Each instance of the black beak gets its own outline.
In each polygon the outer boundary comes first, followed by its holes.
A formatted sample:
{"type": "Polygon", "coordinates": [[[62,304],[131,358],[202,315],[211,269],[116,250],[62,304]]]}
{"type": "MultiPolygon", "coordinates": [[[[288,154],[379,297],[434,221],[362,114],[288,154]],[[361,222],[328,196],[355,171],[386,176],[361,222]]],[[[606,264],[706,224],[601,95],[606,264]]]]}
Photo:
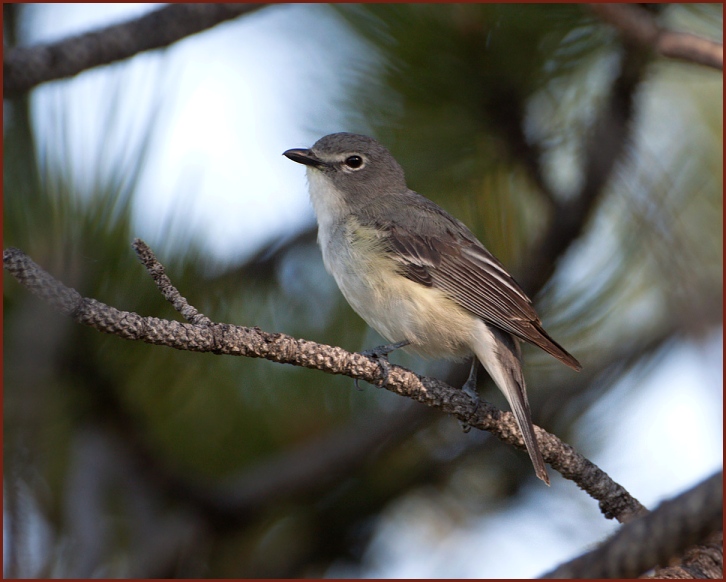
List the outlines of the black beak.
{"type": "Polygon", "coordinates": [[[284,152],[283,155],[295,162],[314,167],[319,168],[326,166],[327,164],[321,160],[309,149],[291,149],[284,152]]]}

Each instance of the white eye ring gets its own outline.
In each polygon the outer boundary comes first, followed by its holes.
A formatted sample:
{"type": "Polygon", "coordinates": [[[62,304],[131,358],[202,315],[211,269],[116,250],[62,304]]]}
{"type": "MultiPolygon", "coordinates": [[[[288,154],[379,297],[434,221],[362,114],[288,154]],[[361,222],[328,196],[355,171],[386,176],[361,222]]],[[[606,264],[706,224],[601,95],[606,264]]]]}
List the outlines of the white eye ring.
{"type": "Polygon", "coordinates": [[[353,170],[358,170],[364,167],[365,165],[364,159],[360,156],[355,154],[349,156],[344,160],[344,164],[346,169],[353,170]]]}

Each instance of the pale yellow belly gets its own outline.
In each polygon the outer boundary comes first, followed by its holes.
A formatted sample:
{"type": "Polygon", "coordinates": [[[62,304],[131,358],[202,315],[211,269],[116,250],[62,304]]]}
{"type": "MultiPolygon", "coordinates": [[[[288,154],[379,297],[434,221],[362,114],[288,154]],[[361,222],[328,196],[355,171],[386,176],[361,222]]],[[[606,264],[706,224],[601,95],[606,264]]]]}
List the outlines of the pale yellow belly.
{"type": "MultiPolygon", "coordinates": [[[[463,358],[471,353],[469,347],[478,319],[447,296],[443,291],[421,285],[402,276],[396,270],[397,262],[383,255],[372,237],[368,239],[357,236],[355,245],[330,245],[322,251],[326,267],[334,277],[341,291],[353,309],[373,328],[389,342],[408,340],[411,344],[406,350],[426,357],[445,358],[463,358]]],[[[355,233],[360,236],[360,228],[355,233]]]]}

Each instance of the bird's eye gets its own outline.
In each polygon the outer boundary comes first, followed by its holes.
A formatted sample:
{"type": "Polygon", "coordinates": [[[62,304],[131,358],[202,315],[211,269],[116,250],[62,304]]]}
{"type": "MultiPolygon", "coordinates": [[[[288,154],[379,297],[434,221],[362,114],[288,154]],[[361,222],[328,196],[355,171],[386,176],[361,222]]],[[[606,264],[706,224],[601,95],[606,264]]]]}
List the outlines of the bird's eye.
{"type": "Polygon", "coordinates": [[[345,161],[346,166],[352,169],[359,169],[363,164],[363,158],[357,155],[353,155],[346,158],[345,161]]]}

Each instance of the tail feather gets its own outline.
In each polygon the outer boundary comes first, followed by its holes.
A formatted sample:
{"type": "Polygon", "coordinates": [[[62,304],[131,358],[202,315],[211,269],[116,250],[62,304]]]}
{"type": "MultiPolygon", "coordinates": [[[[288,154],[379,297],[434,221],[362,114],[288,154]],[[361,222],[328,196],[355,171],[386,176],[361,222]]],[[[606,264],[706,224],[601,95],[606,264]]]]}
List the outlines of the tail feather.
{"type": "Polygon", "coordinates": [[[550,483],[544,462],[536,438],[526,391],[526,387],[521,367],[519,344],[515,338],[510,334],[482,323],[477,343],[471,346],[476,355],[506,398],[511,408],[518,426],[522,434],[525,446],[533,464],[536,475],[549,486],[550,483]]]}
{"type": "Polygon", "coordinates": [[[548,485],[550,484],[544,461],[536,439],[529,406],[526,395],[524,384],[520,385],[516,381],[512,383],[517,385],[503,392],[510,405],[516,421],[522,433],[523,439],[537,476],[548,485]]]}

